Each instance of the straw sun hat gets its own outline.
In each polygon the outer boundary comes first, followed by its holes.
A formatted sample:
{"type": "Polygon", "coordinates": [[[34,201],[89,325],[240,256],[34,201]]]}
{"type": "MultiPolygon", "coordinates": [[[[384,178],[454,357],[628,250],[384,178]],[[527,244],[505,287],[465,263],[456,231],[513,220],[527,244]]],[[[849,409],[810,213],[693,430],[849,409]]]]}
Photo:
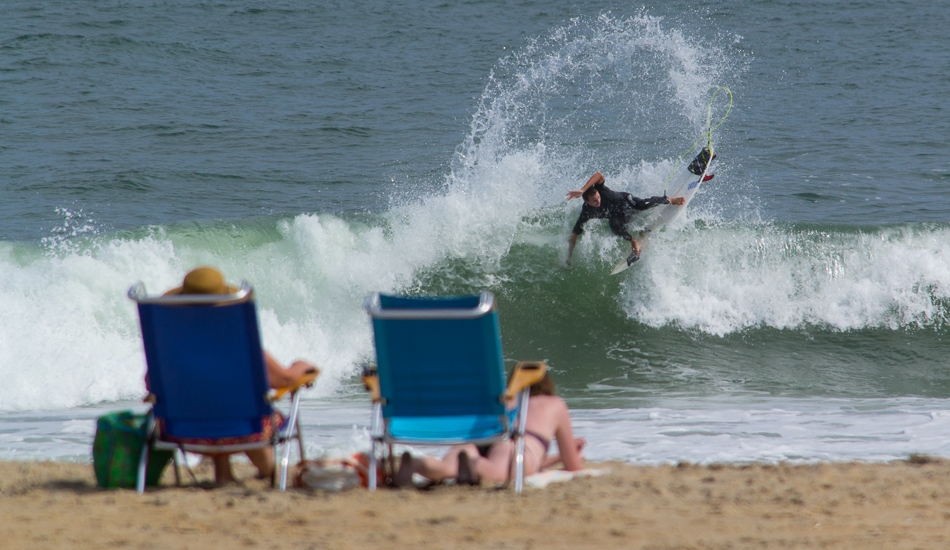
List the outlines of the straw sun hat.
{"type": "Polygon", "coordinates": [[[237,287],[226,284],[223,274],[218,270],[209,266],[203,266],[194,269],[185,276],[182,285],[166,292],[165,295],[210,294],[232,294],[238,291],[237,287]]]}

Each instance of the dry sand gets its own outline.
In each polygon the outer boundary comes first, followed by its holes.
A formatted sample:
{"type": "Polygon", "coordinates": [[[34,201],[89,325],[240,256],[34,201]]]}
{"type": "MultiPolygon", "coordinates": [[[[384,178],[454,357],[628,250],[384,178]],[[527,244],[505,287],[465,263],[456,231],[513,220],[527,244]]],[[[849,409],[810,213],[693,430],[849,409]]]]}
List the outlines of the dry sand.
{"type": "MultiPolygon", "coordinates": [[[[390,490],[325,493],[295,489],[283,494],[252,478],[249,466],[236,464],[244,485],[215,489],[191,486],[176,488],[169,468],[162,488],[150,489],[142,497],[129,490],[98,490],[91,465],[38,462],[0,462],[0,549],[187,548],[199,549],[284,548],[315,549],[494,548],[769,549],[950,549],[950,462],[914,456],[911,460],[885,464],[827,463],[812,465],[738,465],[637,467],[619,463],[595,464],[590,467],[611,469],[605,476],[578,478],[516,495],[510,490],[449,486],[425,490],[390,490]]],[[[203,464],[196,470],[201,480],[213,479],[211,468],[203,464]]]]}

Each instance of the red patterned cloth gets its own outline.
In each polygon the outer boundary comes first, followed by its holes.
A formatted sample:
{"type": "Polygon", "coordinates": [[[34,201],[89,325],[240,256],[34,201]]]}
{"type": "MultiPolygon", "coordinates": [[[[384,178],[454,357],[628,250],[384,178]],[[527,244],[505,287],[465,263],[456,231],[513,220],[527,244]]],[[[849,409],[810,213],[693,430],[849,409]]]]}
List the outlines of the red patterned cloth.
{"type": "Polygon", "coordinates": [[[219,438],[186,438],[170,436],[165,436],[164,431],[163,421],[159,418],[157,422],[161,440],[172,442],[184,445],[218,445],[223,446],[270,441],[274,437],[275,429],[279,429],[284,425],[285,419],[283,415],[275,410],[272,415],[262,417],[261,422],[262,428],[261,432],[244,436],[219,438]]]}

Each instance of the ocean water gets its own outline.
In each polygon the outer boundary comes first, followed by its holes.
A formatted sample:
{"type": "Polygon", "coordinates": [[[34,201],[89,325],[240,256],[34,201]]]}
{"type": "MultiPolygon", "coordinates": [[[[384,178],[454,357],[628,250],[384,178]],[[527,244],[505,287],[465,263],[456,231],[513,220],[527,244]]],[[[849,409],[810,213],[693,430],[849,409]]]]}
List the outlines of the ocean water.
{"type": "Polygon", "coordinates": [[[264,343],[279,359],[309,358],[324,369],[318,385],[305,395],[304,425],[311,454],[345,453],[366,447],[370,408],[356,375],[374,355],[363,298],[373,291],[436,295],[492,290],[498,299],[506,361],[547,360],[592,458],[650,464],[681,461],[888,460],[919,452],[950,457],[950,345],[950,184],[948,62],[950,11],[937,3],[744,1],[647,3],[499,1],[201,2],[11,2],[0,24],[0,459],[89,461],[96,416],[120,408],[142,409],[144,358],[135,310],[125,291],[139,280],[154,294],[176,285],[190,268],[209,263],[256,288],[264,343]],[[642,261],[616,278],[606,275],[624,250],[602,222],[591,222],[566,268],[567,239],[580,207],[564,195],[601,170],[612,188],[643,196],[659,194],[680,158],[709,128],[718,154],[714,174],[675,223],[653,239],[642,261]]]}

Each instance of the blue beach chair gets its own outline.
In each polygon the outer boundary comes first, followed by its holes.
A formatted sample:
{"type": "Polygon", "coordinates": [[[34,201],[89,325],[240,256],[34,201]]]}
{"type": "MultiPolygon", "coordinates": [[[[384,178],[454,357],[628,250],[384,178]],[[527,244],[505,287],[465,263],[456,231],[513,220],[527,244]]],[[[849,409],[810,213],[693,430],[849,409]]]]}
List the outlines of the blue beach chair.
{"type": "MultiPolygon", "coordinates": [[[[299,388],[313,383],[318,373],[309,374],[297,385],[268,396],[270,389],[259,331],[256,308],[251,287],[245,282],[234,294],[147,296],[144,285],[139,283],[129,290],[128,296],[137,302],[147,363],[152,405],[148,420],[147,438],[140,461],[136,489],[140,493],[144,492],[146,459],[150,448],[209,453],[219,452],[228,453],[274,446],[281,491],[286,489],[291,439],[297,439],[302,461],[305,454],[299,422],[299,388]],[[271,402],[289,393],[291,397],[290,412],[282,427],[272,429],[272,438],[259,438],[273,414],[271,402]],[[283,455],[276,452],[282,444],[283,455]]],[[[175,475],[180,484],[176,452],[175,475]]]]}
{"type": "Polygon", "coordinates": [[[376,489],[377,447],[387,445],[391,475],[393,470],[392,444],[451,445],[466,443],[487,444],[515,437],[517,441],[515,458],[515,491],[521,492],[523,484],[523,429],[527,413],[529,387],[543,378],[547,365],[539,362],[519,362],[510,384],[506,387],[498,317],[492,293],[484,292],[477,296],[412,298],[374,294],[367,298],[365,307],[372,319],[377,359],[377,370],[368,372],[364,379],[373,397],[372,436],[369,479],[370,490],[376,489]],[[517,430],[513,431],[514,414],[522,415],[517,430]],[[505,405],[512,400],[518,404],[513,410],[505,405]]]}

